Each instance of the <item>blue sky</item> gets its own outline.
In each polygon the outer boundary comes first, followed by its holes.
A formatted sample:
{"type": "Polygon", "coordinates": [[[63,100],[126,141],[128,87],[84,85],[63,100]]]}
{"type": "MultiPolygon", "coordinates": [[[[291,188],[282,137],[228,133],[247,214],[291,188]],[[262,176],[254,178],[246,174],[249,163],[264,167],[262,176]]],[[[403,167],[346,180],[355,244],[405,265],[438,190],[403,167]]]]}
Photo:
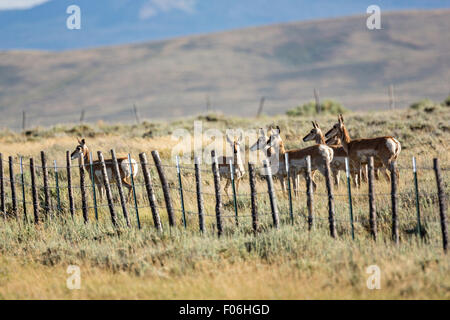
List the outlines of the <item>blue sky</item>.
{"type": "Polygon", "coordinates": [[[335,17],[365,13],[368,6],[374,4],[379,5],[382,10],[450,8],[450,0],[427,0],[423,1],[413,0],[345,0],[333,1],[317,0],[313,1],[295,0],[160,0],[0,0],[0,49],[29,49],[60,50],[101,46],[163,39],[180,36],[213,32],[238,28],[312,19],[335,17]],[[66,8],[74,3],[81,8],[81,30],[67,30],[66,25],[67,14],[66,8]]]}

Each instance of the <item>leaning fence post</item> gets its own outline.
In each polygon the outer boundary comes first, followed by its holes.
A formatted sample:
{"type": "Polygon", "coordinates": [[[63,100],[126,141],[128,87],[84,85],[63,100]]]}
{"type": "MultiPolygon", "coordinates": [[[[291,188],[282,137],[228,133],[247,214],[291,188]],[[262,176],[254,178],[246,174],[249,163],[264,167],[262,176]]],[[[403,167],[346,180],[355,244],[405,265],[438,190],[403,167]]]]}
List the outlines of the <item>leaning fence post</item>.
{"type": "Polygon", "coordinates": [[[181,206],[183,222],[185,230],[187,226],[187,224],[185,211],[184,200],[183,189],[181,177],[181,171],[180,169],[179,158],[177,154],[176,159],[176,166],[178,178],[179,187],[180,197],[181,206]]]}
{"type": "Polygon", "coordinates": [[[5,218],[6,215],[5,212],[5,198],[4,181],[4,177],[3,160],[3,156],[1,152],[0,154],[0,210],[3,214],[5,218]]]}
{"type": "Polygon", "coordinates": [[[68,151],[66,151],[66,155],[67,177],[68,189],[69,207],[71,216],[73,217],[75,213],[75,209],[73,197],[72,183],[71,166],[71,161],[70,152],[68,151]]]}
{"type": "Polygon", "coordinates": [[[204,214],[203,196],[202,191],[202,183],[201,176],[200,161],[198,157],[195,157],[194,162],[195,172],[196,186],[197,202],[199,221],[199,226],[200,232],[205,233],[204,214]]]}
{"type": "Polygon", "coordinates": [[[268,189],[269,196],[274,227],[278,229],[279,221],[278,210],[276,198],[274,192],[272,174],[270,165],[269,165],[267,160],[264,161],[264,166],[266,178],[268,189]]]}
{"type": "Polygon", "coordinates": [[[13,164],[13,157],[11,156],[9,156],[9,165],[10,183],[11,193],[12,205],[12,209],[13,215],[15,215],[17,219],[17,203],[16,193],[15,180],[13,164]]]}
{"type": "Polygon", "coordinates": [[[287,176],[288,184],[288,188],[289,206],[289,211],[292,225],[294,223],[293,209],[292,198],[291,188],[290,173],[289,158],[289,154],[287,153],[285,153],[285,167],[287,176]]]}
{"type": "Polygon", "coordinates": [[[420,209],[419,195],[418,182],[417,174],[416,159],[415,157],[412,157],[413,170],[414,182],[415,188],[416,204],[417,224],[417,234],[423,237],[421,224],[420,209]]]}
{"type": "Polygon", "coordinates": [[[313,187],[311,173],[311,158],[309,154],[306,158],[307,163],[306,182],[307,196],[308,218],[308,230],[311,231],[313,227],[314,223],[314,208],[313,187]]]}
{"type": "Polygon", "coordinates": [[[170,194],[168,182],[165,175],[159,154],[157,150],[155,150],[151,152],[155,165],[156,166],[161,183],[163,191],[166,207],[167,212],[169,221],[169,225],[172,227],[176,226],[176,224],[173,207],[172,204],[170,194]]]}
{"type": "Polygon", "coordinates": [[[84,166],[85,166],[83,158],[79,158],[79,166],[80,186],[82,205],[82,209],[84,222],[87,223],[89,218],[88,217],[88,211],[87,198],[85,186],[85,170],[84,166]]]}
{"type": "Polygon", "coordinates": [[[118,163],[116,154],[114,149],[111,149],[111,154],[114,173],[114,175],[116,179],[116,184],[118,188],[119,196],[121,204],[123,215],[127,226],[130,227],[130,224],[131,225],[128,211],[125,197],[123,191],[123,186],[121,177],[118,163]]]}
{"type": "Polygon", "coordinates": [[[95,179],[93,165],[93,161],[92,152],[90,152],[89,155],[90,177],[91,175],[91,185],[93,194],[93,198],[95,217],[98,222],[98,214],[97,201],[96,192],[95,179]]]}
{"type": "Polygon", "coordinates": [[[44,211],[46,215],[47,219],[49,217],[50,207],[50,196],[49,189],[48,176],[48,172],[46,163],[46,159],[45,152],[41,150],[41,160],[43,176],[43,180],[44,198],[44,207],[45,205],[44,211]]]}
{"type": "Polygon", "coordinates": [[[394,160],[391,164],[390,168],[391,178],[391,191],[392,213],[392,236],[393,240],[397,245],[399,242],[398,218],[398,205],[397,186],[398,182],[397,181],[397,176],[396,172],[397,167],[395,162],[394,160]]]}
{"type": "Polygon", "coordinates": [[[239,224],[238,219],[238,208],[236,192],[235,184],[234,173],[233,160],[230,159],[229,166],[231,181],[232,185],[233,197],[235,214],[235,218],[236,226],[240,225],[239,224]]]}
{"type": "Polygon", "coordinates": [[[333,189],[333,185],[331,181],[331,175],[330,164],[328,160],[328,158],[325,162],[325,171],[326,185],[328,196],[329,225],[331,237],[336,238],[336,230],[335,213],[334,202],[333,189]]]}
{"type": "Polygon", "coordinates": [[[353,241],[355,239],[354,230],[354,221],[353,212],[352,199],[351,186],[350,179],[349,160],[347,156],[345,159],[346,174],[348,191],[349,211],[350,216],[351,232],[353,241]]]}
{"type": "Polygon", "coordinates": [[[61,212],[61,206],[60,195],[59,184],[58,173],[58,169],[56,160],[54,160],[54,166],[55,182],[56,186],[57,200],[57,208],[59,215],[61,212]]]}
{"type": "Polygon", "coordinates": [[[24,181],[23,164],[23,159],[24,158],[20,157],[20,172],[21,176],[22,194],[22,201],[23,205],[24,221],[27,222],[27,213],[26,200],[25,185],[24,181]]]}
{"type": "Polygon", "coordinates": [[[444,252],[447,253],[448,247],[448,237],[447,224],[446,209],[447,211],[446,204],[446,195],[444,189],[441,171],[438,158],[433,159],[434,168],[436,179],[439,200],[440,218],[442,235],[443,247],[444,252]]]}
{"type": "Polygon", "coordinates": [[[374,179],[375,181],[374,172],[374,161],[373,157],[370,157],[369,160],[368,168],[369,170],[368,175],[368,179],[369,201],[369,219],[370,231],[372,236],[375,241],[377,240],[377,224],[376,215],[375,198],[374,179]]]}
{"type": "Polygon", "coordinates": [[[140,159],[141,165],[143,172],[145,183],[147,194],[152,212],[153,219],[155,228],[159,231],[162,231],[162,226],[160,218],[157,207],[157,203],[154,191],[148,166],[147,158],[145,153],[142,153],[139,155],[140,159]]]}
{"type": "Polygon", "coordinates": [[[32,197],[33,205],[34,223],[37,224],[39,223],[39,205],[37,192],[36,185],[36,175],[35,170],[34,159],[30,157],[30,165],[31,183],[32,197]]]}
{"type": "Polygon", "coordinates": [[[105,187],[108,204],[109,209],[113,226],[116,227],[117,225],[117,220],[113,202],[113,199],[111,189],[104,159],[103,155],[101,151],[98,151],[97,154],[98,154],[98,158],[101,164],[102,174],[104,185],[105,187]]]}
{"type": "Polygon", "coordinates": [[[141,229],[141,225],[140,220],[138,208],[137,198],[135,186],[134,177],[134,173],[133,166],[130,153],[128,153],[128,160],[130,173],[130,177],[132,188],[133,196],[134,200],[135,210],[138,227],[138,229],[141,229]]]}
{"type": "Polygon", "coordinates": [[[254,233],[256,233],[259,229],[258,209],[257,200],[256,181],[254,164],[250,163],[248,163],[249,173],[249,178],[251,194],[252,217],[252,225],[254,233]]]}
{"type": "Polygon", "coordinates": [[[214,178],[215,193],[216,199],[216,207],[215,205],[216,217],[218,234],[219,238],[221,236],[223,232],[222,219],[222,201],[220,187],[220,178],[217,160],[217,158],[214,150],[211,151],[212,163],[212,170],[214,178]]]}

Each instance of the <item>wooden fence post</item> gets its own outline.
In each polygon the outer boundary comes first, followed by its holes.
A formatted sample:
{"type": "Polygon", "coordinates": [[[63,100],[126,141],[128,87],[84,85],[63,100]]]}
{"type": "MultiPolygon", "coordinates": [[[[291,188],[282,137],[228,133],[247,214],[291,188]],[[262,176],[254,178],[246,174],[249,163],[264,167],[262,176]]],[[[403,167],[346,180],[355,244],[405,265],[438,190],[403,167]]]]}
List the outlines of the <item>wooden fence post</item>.
{"type": "Polygon", "coordinates": [[[137,220],[138,229],[141,229],[141,225],[140,221],[138,205],[136,192],[134,178],[134,173],[132,161],[130,152],[129,154],[128,152],[128,161],[130,173],[130,179],[132,187],[132,193],[134,202],[136,218],[137,220]]]}
{"type": "Polygon", "coordinates": [[[417,235],[421,237],[422,238],[424,237],[424,233],[422,231],[421,221],[420,206],[419,194],[418,179],[417,174],[416,159],[413,155],[412,159],[413,169],[414,185],[415,185],[416,205],[417,225],[417,235]]]}
{"type": "Polygon", "coordinates": [[[267,183],[270,202],[271,206],[271,210],[273,221],[273,226],[278,229],[279,223],[279,219],[277,203],[274,191],[272,175],[271,168],[267,160],[265,160],[264,163],[265,174],[267,183]]]}
{"type": "Polygon", "coordinates": [[[176,159],[176,164],[179,187],[180,197],[181,206],[182,216],[184,226],[185,230],[187,228],[186,211],[185,213],[184,197],[183,188],[181,174],[181,170],[179,162],[179,158],[177,154],[176,159]]]}
{"type": "Polygon", "coordinates": [[[377,224],[376,213],[375,198],[374,179],[375,181],[374,172],[374,161],[373,157],[370,157],[369,160],[368,168],[369,170],[368,175],[368,179],[369,201],[369,217],[370,231],[372,236],[375,241],[377,240],[377,224]]]}
{"type": "Polygon", "coordinates": [[[392,236],[393,240],[397,245],[399,242],[398,217],[398,206],[397,185],[398,185],[397,178],[397,173],[396,175],[397,169],[396,163],[394,160],[391,164],[390,168],[391,178],[391,191],[392,213],[392,236]]]}
{"type": "Polygon", "coordinates": [[[223,232],[222,217],[222,203],[220,185],[220,178],[217,160],[217,158],[214,150],[211,151],[212,165],[212,170],[214,178],[215,193],[216,199],[216,207],[215,205],[216,217],[218,234],[219,238],[221,236],[223,232]]]}
{"type": "Polygon", "coordinates": [[[248,163],[249,174],[249,178],[251,193],[252,218],[252,225],[254,233],[257,233],[259,229],[259,222],[258,211],[257,198],[255,170],[254,164],[250,163],[248,163]]]}
{"type": "Polygon", "coordinates": [[[91,184],[93,199],[94,208],[95,218],[98,222],[98,211],[97,202],[96,189],[94,172],[93,165],[93,159],[92,152],[90,152],[89,155],[89,167],[91,179],[91,184]]]}
{"type": "Polygon", "coordinates": [[[328,160],[328,158],[325,163],[325,171],[326,185],[328,197],[329,224],[330,232],[331,237],[336,238],[336,231],[335,212],[334,202],[333,189],[333,185],[331,179],[331,175],[330,164],[328,160]]]}
{"type": "Polygon", "coordinates": [[[82,205],[82,209],[84,222],[87,223],[89,219],[88,216],[88,211],[87,198],[85,184],[85,170],[84,166],[85,166],[83,158],[79,158],[79,168],[80,182],[80,186],[82,205]]]}
{"type": "Polygon", "coordinates": [[[27,212],[26,199],[25,182],[23,168],[23,159],[24,158],[20,157],[20,174],[21,180],[22,198],[23,214],[24,222],[28,222],[27,219],[27,212]]]}
{"type": "Polygon", "coordinates": [[[43,180],[44,200],[44,207],[45,205],[44,211],[47,219],[50,211],[50,195],[49,191],[48,174],[47,166],[46,161],[46,157],[44,151],[41,151],[41,160],[43,176],[43,180]]]}
{"type": "Polygon", "coordinates": [[[4,181],[4,177],[3,160],[3,156],[1,152],[0,155],[0,210],[5,217],[5,198],[4,181]]]}
{"type": "Polygon", "coordinates": [[[70,151],[67,150],[66,153],[66,158],[67,174],[68,192],[69,204],[69,208],[71,216],[73,217],[75,213],[75,209],[73,195],[72,183],[71,166],[71,162],[70,151]]]}
{"type": "Polygon", "coordinates": [[[159,214],[157,207],[157,202],[154,191],[150,174],[148,167],[148,163],[147,158],[145,153],[140,153],[139,155],[144,177],[147,194],[148,199],[151,207],[153,220],[155,228],[159,231],[162,231],[162,226],[159,214]]]}
{"type": "Polygon", "coordinates": [[[306,180],[307,197],[308,219],[308,230],[311,231],[313,227],[314,223],[314,204],[313,191],[313,187],[311,173],[311,157],[308,155],[306,158],[307,163],[306,180]]]}
{"type": "Polygon", "coordinates": [[[39,206],[37,190],[36,185],[36,175],[35,170],[34,159],[30,157],[30,167],[31,181],[32,197],[33,205],[34,223],[37,224],[39,223],[39,206]]]}
{"type": "Polygon", "coordinates": [[[13,214],[17,219],[17,204],[16,191],[15,182],[14,169],[13,167],[14,165],[12,156],[9,156],[9,166],[10,182],[11,194],[12,204],[12,208],[13,214]]]}
{"type": "Polygon", "coordinates": [[[117,225],[117,219],[114,207],[112,194],[108,176],[104,159],[103,155],[101,151],[98,151],[97,154],[98,154],[98,158],[101,164],[102,174],[104,185],[105,187],[108,204],[109,209],[113,226],[116,227],[117,225]]]}
{"type": "Polygon", "coordinates": [[[239,226],[238,213],[238,207],[236,190],[234,174],[234,171],[233,160],[230,159],[229,164],[230,175],[232,188],[233,196],[233,200],[235,215],[235,220],[236,226],[239,226]]]}
{"type": "Polygon", "coordinates": [[[116,180],[116,184],[118,188],[119,196],[123,214],[127,226],[130,227],[131,225],[128,211],[125,197],[123,191],[123,186],[121,177],[118,163],[116,153],[114,149],[111,149],[110,153],[111,153],[114,175],[116,180]]]}
{"type": "Polygon", "coordinates": [[[198,209],[199,227],[200,232],[203,233],[205,232],[204,213],[204,206],[203,202],[202,185],[201,174],[200,161],[198,157],[195,157],[194,162],[195,173],[196,185],[197,205],[198,209]]]}
{"type": "Polygon", "coordinates": [[[347,156],[345,159],[346,174],[347,184],[348,195],[349,207],[350,218],[351,230],[352,237],[353,241],[355,239],[354,230],[354,226],[353,207],[352,196],[350,178],[350,168],[349,159],[347,156]]]}
{"type": "Polygon", "coordinates": [[[60,216],[61,212],[61,205],[60,192],[58,174],[58,169],[56,160],[54,160],[54,169],[55,179],[57,198],[57,207],[58,213],[60,216]]]}
{"type": "Polygon", "coordinates": [[[439,201],[440,217],[442,236],[443,244],[443,249],[445,253],[447,253],[448,247],[448,236],[447,223],[446,210],[447,212],[446,203],[446,195],[444,189],[443,181],[439,164],[438,157],[433,159],[434,168],[436,179],[438,194],[439,201]]]}
{"type": "MultiPolygon", "coordinates": [[[[287,153],[285,153],[285,164],[286,174],[288,182],[288,188],[289,208],[289,215],[290,213],[291,224],[294,224],[293,205],[292,201],[291,182],[291,178],[290,180],[291,175],[289,163],[289,154],[287,153]]],[[[295,186],[295,182],[294,180],[294,184],[295,186]]],[[[293,196],[298,196],[296,195],[295,195],[293,196]]]]}
{"type": "Polygon", "coordinates": [[[169,186],[164,172],[159,154],[157,150],[155,150],[151,152],[155,165],[156,166],[161,183],[163,191],[169,222],[170,227],[172,227],[176,226],[176,222],[170,194],[169,186]]]}

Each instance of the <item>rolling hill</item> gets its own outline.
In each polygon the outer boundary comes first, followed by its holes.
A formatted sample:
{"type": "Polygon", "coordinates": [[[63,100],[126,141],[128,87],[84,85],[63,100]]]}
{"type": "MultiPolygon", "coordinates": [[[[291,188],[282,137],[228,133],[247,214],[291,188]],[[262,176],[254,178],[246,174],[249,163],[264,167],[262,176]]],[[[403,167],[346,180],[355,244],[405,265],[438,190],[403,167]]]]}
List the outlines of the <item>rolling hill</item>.
{"type": "Polygon", "coordinates": [[[353,110],[375,110],[388,108],[388,85],[395,85],[397,107],[406,107],[413,101],[424,98],[443,100],[450,92],[450,10],[404,11],[382,14],[382,30],[369,31],[366,27],[366,16],[358,16],[257,27],[204,35],[178,38],[162,41],[88,49],[57,52],[35,51],[0,51],[0,126],[20,129],[22,110],[26,110],[29,126],[78,121],[82,110],[86,112],[85,121],[133,121],[132,105],[137,104],[142,118],[158,119],[198,114],[206,111],[207,100],[211,110],[245,116],[255,115],[261,96],[266,97],[265,114],[280,113],[312,98],[313,88],[319,88],[322,98],[334,98],[353,110]]]}

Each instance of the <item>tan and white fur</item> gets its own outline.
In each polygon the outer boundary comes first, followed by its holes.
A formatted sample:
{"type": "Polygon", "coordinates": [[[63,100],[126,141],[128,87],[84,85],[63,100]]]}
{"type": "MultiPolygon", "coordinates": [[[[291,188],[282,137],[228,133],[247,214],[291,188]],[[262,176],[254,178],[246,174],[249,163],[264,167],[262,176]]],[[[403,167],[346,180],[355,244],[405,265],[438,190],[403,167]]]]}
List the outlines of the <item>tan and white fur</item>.
{"type": "MultiPolygon", "coordinates": [[[[339,188],[340,176],[340,171],[345,171],[345,158],[348,156],[342,146],[338,145],[328,144],[339,142],[339,139],[330,139],[326,142],[324,136],[320,127],[317,121],[312,121],[313,128],[303,139],[304,142],[310,141],[314,141],[318,144],[325,144],[329,146],[333,151],[333,159],[330,164],[330,169],[331,169],[334,182],[337,188],[339,188]]],[[[351,173],[354,178],[357,173],[354,169],[350,167],[351,173]]]]}
{"type": "MultiPolygon", "coordinates": [[[[270,140],[271,133],[274,129],[272,127],[268,129],[269,136],[267,136],[262,128],[259,129],[259,135],[258,140],[248,149],[251,151],[264,150],[265,160],[272,157],[274,151],[269,144],[270,140]]],[[[283,168],[277,168],[276,172],[277,173],[273,175],[280,181],[281,188],[284,194],[286,191],[286,183],[285,178],[287,178],[287,173],[285,169],[285,165],[283,161],[283,168]]],[[[299,187],[299,175],[294,171],[290,168],[290,177],[292,180],[293,189],[295,197],[297,195],[297,191],[299,187]]],[[[266,175],[264,169],[261,169],[260,175],[262,176],[266,175]]]]}
{"type": "MultiPolygon", "coordinates": [[[[325,137],[330,138],[337,135],[341,139],[342,145],[348,156],[352,165],[360,172],[363,164],[368,162],[369,157],[373,156],[376,159],[380,160],[384,168],[389,168],[392,162],[397,160],[398,157],[401,150],[401,145],[398,140],[391,136],[362,139],[351,139],[345,126],[343,116],[339,115],[337,123],[326,133],[325,137]]],[[[359,187],[358,181],[355,181],[355,185],[359,187]]]]}
{"type": "MultiPolygon", "coordinates": [[[[270,158],[278,154],[278,158],[275,164],[278,164],[278,169],[276,174],[280,176],[280,181],[284,181],[283,177],[286,176],[285,167],[285,154],[288,154],[290,170],[292,173],[291,177],[295,177],[300,174],[302,174],[306,177],[307,162],[306,159],[309,155],[311,159],[311,171],[318,170],[325,176],[325,167],[327,161],[331,162],[333,158],[333,150],[328,146],[324,144],[316,145],[301,149],[285,150],[283,142],[280,135],[280,128],[277,126],[276,130],[272,130],[269,140],[267,141],[268,151],[268,157],[270,158]]],[[[313,182],[314,188],[316,184],[313,182]]],[[[270,162],[273,166],[273,161],[270,162]]]]}
{"type": "Polygon", "coordinates": [[[218,157],[219,174],[221,178],[225,178],[227,180],[224,190],[229,198],[228,190],[231,183],[230,161],[232,161],[233,167],[234,180],[235,180],[236,193],[238,193],[239,185],[240,181],[245,174],[245,168],[242,160],[241,151],[241,145],[243,138],[241,133],[240,138],[231,140],[227,134],[226,138],[227,142],[233,151],[233,158],[224,156],[218,157]]]}
{"type": "MultiPolygon", "coordinates": [[[[131,197],[132,187],[130,180],[132,170],[133,177],[136,177],[138,170],[138,164],[132,157],[131,160],[132,169],[131,171],[127,156],[121,156],[117,158],[119,168],[120,178],[124,187],[128,189],[128,195],[127,200],[129,201],[131,197]]],[[[88,173],[90,178],[92,179],[90,167],[90,154],[89,149],[86,144],[85,139],[78,139],[78,143],[79,143],[71,155],[71,160],[79,159],[84,168],[88,173]]],[[[98,160],[93,160],[92,163],[94,178],[94,182],[100,194],[101,199],[103,199],[106,193],[104,185],[101,162],[98,160]]],[[[115,171],[113,168],[113,163],[111,159],[107,159],[105,162],[106,169],[108,177],[110,183],[116,183],[116,178],[115,171]]]]}

